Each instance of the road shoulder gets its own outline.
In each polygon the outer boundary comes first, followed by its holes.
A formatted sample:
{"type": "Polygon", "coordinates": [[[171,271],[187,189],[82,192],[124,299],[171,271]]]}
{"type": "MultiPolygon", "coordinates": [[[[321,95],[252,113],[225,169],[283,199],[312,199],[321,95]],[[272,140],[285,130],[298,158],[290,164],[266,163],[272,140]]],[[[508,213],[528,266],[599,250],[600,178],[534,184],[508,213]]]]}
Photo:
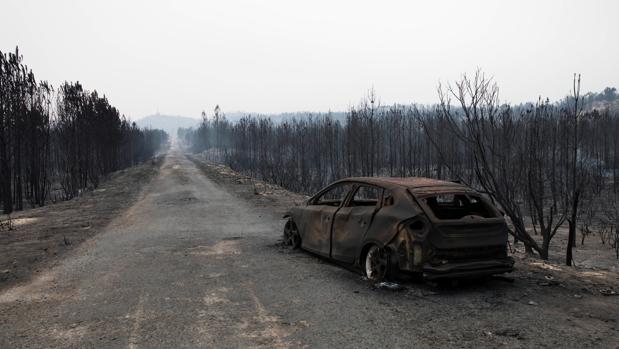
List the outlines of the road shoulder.
{"type": "MultiPolygon", "coordinates": [[[[163,162],[163,155],[152,160],[133,167],[115,172],[97,188],[83,193],[74,199],[18,212],[11,215],[12,230],[0,229],[0,290],[29,281],[39,273],[52,267],[86,241],[102,231],[115,218],[139,200],[143,189],[157,174],[163,162]]],[[[2,215],[0,220],[5,221],[8,216],[2,215]]]]}

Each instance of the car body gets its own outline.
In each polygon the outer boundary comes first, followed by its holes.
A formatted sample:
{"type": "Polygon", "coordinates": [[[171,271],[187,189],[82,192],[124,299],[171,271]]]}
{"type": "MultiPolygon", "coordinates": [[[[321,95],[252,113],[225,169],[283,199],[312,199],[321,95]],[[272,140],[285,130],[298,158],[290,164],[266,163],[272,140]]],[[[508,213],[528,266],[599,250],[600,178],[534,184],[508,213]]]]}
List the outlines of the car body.
{"type": "Polygon", "coordinates": [[[365,269],[370,278],[381,278],[394,271],[417,273],[428,279],[478,277],[512,271],[514,262],[507,254],[508,227],[500,211],[484,196],[470,187],[454,182],[425,178],[351,177],[334,182],[318,192],[303,205],[291,208],[284,217],[288,219],[284,233],[286,243],[339,262],[352,264],[365,269]],[[383,260],[378,262],[369,259],[383,260]]]}

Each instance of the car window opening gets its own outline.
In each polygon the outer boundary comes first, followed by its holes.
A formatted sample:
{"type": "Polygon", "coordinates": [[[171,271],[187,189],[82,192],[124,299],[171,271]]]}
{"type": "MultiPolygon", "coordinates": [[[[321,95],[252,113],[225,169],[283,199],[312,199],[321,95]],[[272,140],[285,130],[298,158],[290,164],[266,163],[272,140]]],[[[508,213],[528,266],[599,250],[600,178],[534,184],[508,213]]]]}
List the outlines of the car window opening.
{"type": "Polygon", "coordinates": [[[349,192],[352,188],[352,184],[345,184],[337,185],[321,195],[321,196],[314,201],[313,205],[325,205],[338,207],[346,197],[349,192]]]}
{"type": "Polygon", "coordinates": [[[381,188],[366,186],[360,186],[356,191],[349,205],[350,207],[367,206],[372,207],[376,206],[382,194],[382,190],[381,188]]]}
{"type": "Polygon", "coordinates": [[[438,195],[426,197],[423,200],[432,211],[435,217],[442,220],[448,220],[461,219],[465,217],[475,217],[490,218],[497,217],[497,213],[480,198],[473,195],[459,194],[442,194],[438,195]]]}

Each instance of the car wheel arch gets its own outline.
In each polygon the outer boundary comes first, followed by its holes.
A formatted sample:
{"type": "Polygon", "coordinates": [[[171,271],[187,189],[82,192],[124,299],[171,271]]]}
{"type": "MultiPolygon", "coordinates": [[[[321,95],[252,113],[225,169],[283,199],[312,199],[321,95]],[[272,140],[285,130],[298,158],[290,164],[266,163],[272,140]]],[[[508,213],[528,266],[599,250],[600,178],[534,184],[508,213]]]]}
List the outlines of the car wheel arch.
{"type": "Polygon", "coordinates": [[[365,262],[365,258],[367,253],[371,247],[371,246],[375,245],[380,248],[387,249],[389,254],[392,258],[396,255],[397,251],[396,247],[392,245],[398,236],[400,232],[398,229],[395,229],[386,243],[379,240],[370,238],[365,240],[361,246],[361,247],[357,263],[360,267],[363,267],[363,263],[365,262]]]}
{"type": "Polygon", "coordinates": [[[298,224],[296,223],[292,217],[289,217],[285,224],[285,230],[288,225],[294,225],[295,229],[296,227],[298,237],[299,239],[299,247],[303,246],[302,245],[303,239],[303,234],[302,234],[298,224]]]}
{"type": "Polygon", "coordinates": [[[361,247],[360,251],[357,263],[361,266],[365,259],[366,255],[371,247],[373,246],[377,246],[379,248],[388,248],[388,246],[376,240],[367,240],[362,244],[362,249],[361,247]]]}
{"type": "Polygon", "coordinates": [[[284,213],[283,218],[284,219],[286,219],[286,223],[284,224],[288,224],[288,222],[291,222],[295,224],[298,230],[301,237],[303,237],[302,228],[302,224],[299,223],[302,222],[302,217],[301,213],[297,210],[293,208],[293,209],[290,210],[284,213]]]}

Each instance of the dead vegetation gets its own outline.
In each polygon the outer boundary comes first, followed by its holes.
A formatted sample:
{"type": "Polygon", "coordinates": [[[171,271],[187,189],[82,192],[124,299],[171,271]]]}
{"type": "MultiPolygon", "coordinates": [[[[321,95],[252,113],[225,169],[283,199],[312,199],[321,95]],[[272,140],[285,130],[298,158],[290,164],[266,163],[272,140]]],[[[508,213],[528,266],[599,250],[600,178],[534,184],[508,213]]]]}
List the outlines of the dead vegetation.
{"type": "Polygon", "coordinates": [[[108,99],[95,91],[89,92],[78,82],[66,82],[54,89],[47,81],[37,81],[33,72],[23,62],[23,57],[17,47],[14,53],[0,52],[0,204],[3,213],[7,214],[29,208],[39,207],[62,200],[68,200],[96,187],[112,172],[132,166],[148,159],[155,155],[161,146],[167,142],[168,135],[163,130],[140,129],[111,105],[108,99]]]}

